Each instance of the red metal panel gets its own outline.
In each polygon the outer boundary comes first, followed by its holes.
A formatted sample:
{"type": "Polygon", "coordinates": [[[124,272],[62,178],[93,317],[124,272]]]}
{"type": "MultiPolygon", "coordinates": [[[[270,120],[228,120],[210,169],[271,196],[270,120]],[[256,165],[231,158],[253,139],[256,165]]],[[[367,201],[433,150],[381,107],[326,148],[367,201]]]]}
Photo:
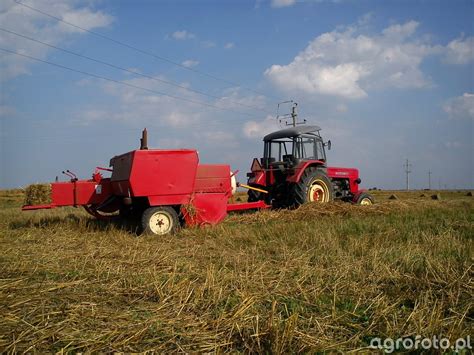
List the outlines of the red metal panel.
{"type": "Polygon", "coordinates": [[[182,194],[180,195],[164,195],[148,196],[148,199],[150,206],[176,205],[180,205],[187,204],[190,202],[191,195],[189,194],[182,194]]]}
{"type": "Polygon", "coordinates": [[[182,212],[185,218],[186,223],[190,225],[200,225],[209,224],[213,225],[222,221],[227,216],[227,206],[228,196],[224,193],[196,193],[193,197],[191,202],[193,207],[188,209],[182,206],[182,212]]]}
{"type": "Polygon", "coordinates": [[[359,185],[355,182],[359,177],[359,173],[358,169],[354,168],[329,167],[327,169],[328,175],[330,178],[335,179],[349,179],[350,189],[352,193],[356,193],[359,189],[359,185]]]}
{"type": "Polygon", "coordinates": [[[202,192],[215,193],[220,192],[227,193],[231,191],[231,180],[230,165],[199,165],[197,169],[196,179],[195,184],[194,191],[198,193],[202,192]]]}
{"type": "Polygon", "coordinates": [[[130,177],[130,188],[133,196],[181,195],[191,194],[193,190],[198,162],[198,158],[197,151],[193,150],[136,150],[134,153],[133,162],[130,177]]]}
{"type": "Polygon", "coordinates": [[[227,206],[227,210],[228,212],[233,211],[243,210],[254,209],[260,209],[271,208],[271,205],[267,205],[264,201],[258,201],[256,202],[240,203],[232,204],[228,204],[227,206]]]}
{"type": "Polygon", "coordinates": [[[51,184],[52,188],[51,197],[53,206],[66,206],[81,205],[98,204],[103,202],[112,195],[110,180],[105,179],[98,183],[91,180],[89,181],[81,180],[74,182],[60,182],[51,184]]]}
{"type": "Polygon", "coordinates": [[[45,205],[28,205],[22,206],[22,210],[25,211],[31,210],[46,209],[51,209],[56,207],[55,205],[51,204],[48,205],[44,204],[45,205]]]}
{"type": "Polygon", "coordinates": [[[307,168],[311,166],[323,166],[326,164],[322,161],[318,160],[312,160],[308,161],[305,161],[300,163],[295,169],[295,173],[287,178],[287,182],[291,182],[298,183],[303,173],[306,169],[307,168]]]}

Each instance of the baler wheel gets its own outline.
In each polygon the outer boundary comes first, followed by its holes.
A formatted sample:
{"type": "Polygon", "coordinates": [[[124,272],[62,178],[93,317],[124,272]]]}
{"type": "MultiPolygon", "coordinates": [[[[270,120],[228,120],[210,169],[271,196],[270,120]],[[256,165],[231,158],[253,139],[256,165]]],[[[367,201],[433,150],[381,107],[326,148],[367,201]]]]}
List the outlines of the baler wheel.
{"type": "Polygon", "coordinates": [[[373,205],[374,203],[374,199],[370,194],[366,193],[361,193],[356,202],[356,204],[363,205],[373,205]]]}
{"type": "Polygon", "coordinates": [[[161,207],[151,207],[145,210],[142,215],[141,222],[142,230],[144,234],[164,235],[175,232],[179,225],[179,220],[177,212],[171,207],[163,206],[161,207]]]}
{"type": "Polygon", "coordinates": [[[312,202],[325,203],[333,200],[333,189],[330,181],[325,172],[314,168],[310,168],[305,170],[299,182],[293,185],[290,190],[291,195],[292,205],[296,207],[308,202],[312,202]]]}

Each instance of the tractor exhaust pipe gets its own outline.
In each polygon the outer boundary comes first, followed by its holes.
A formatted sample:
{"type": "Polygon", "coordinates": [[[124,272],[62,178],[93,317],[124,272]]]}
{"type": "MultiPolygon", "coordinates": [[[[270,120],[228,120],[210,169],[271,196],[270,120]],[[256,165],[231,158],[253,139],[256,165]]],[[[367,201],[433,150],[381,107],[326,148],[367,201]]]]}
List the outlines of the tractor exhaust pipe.
{"type": "Polygon", "coordinates": [[[140,140],[140,150],[148,150],[148,142],[147,129],[145,128],[142,132],[142,138],[140,140]]]}

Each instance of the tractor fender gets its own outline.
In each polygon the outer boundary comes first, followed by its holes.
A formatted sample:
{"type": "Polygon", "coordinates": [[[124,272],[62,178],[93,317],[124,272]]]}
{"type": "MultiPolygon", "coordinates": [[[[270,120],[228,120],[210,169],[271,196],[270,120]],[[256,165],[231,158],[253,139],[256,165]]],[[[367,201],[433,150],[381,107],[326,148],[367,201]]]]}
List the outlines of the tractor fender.
{"type": "Polygon", "coordinates": [[[325,162],[318,160],[312,160],[310,161],[306,161],[302,162],[296,167],[294,172],[293,174],[288,176],[286,180],[287,182],[294,183],[298,183],[300,180],[302,175],[307,168],[312,167],[319,167],[326,168],[325,162]]]}

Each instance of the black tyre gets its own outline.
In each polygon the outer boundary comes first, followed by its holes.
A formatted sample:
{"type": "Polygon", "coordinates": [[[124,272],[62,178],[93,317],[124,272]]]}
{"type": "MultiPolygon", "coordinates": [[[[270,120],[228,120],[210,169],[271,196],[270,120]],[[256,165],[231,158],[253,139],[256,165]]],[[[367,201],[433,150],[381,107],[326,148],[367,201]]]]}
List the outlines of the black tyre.
{"type": "Polygon", "coordinates": [[[356,204],[363,205],[370,205],[374,204],[375,200],[374,199],[370,194],[366,193],[361,193],[355,202],[356,204]]]}
{"type": "Polygon", "coordinates": [[[320,169],[308,168],[304,172],[299,182],[291,186],[290,191],[292,206],[297,207],[305,203],[310,202],[326,203],[333,200],[333,191],[332,184],[326,173],[320,169]]]}
{"type": "Polygon", "coordinates": [[[248,190],[247,195],[248,193],[248,197],[247,201],[250,202],[256,202],[260,200],[261,198],[261,193],[257,191],[253,190],[248,190]]]}
{"type": "Polygon", "coordinates": [[[141,221],[142,233],[152,235],[166,235],[174,232],[178,229],[179,225],[179,220],[177,212],[171,207],[164,206],[160,207],[151,207],[145,210],[142,215],[141,221]]]}

